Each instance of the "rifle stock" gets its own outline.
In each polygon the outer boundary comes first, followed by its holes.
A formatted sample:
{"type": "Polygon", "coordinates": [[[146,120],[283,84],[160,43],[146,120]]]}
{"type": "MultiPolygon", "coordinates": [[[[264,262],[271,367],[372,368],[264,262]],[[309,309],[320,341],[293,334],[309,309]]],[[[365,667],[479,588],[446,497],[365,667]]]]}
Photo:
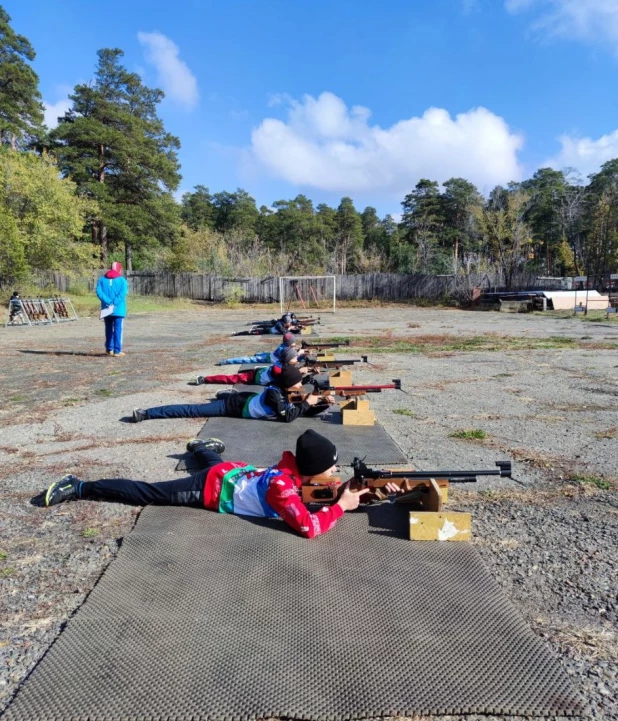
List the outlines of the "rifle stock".
{"type": "Polygon", "coordinates": [[[311,367],[316,368],[318,367],[326,369],[340,369],[341,367],[350,366],[360,363],[368,363],[368,355],[364,355],[359,359],[346,359],[329,361],[325,361],[315,357],[310,357],[304,356],[305,365],[311,367]]]}
{"type": "Polygon", "coordinates": [[[370,393],[380,393],[386,389],[394,389],[401,390],[401,381],[395,378],[391,384],[365,385],[337,386],[325,385],[314,378],[309,378],[306,383],[311,383],[314,387],[312,392],[304,393],[299,390],[287,391],[288,395],[288,400],[293,403],[297,403],[302,402],[312,395],[323,395],[321,396],[337,395],[345,399],[370,393]]]}

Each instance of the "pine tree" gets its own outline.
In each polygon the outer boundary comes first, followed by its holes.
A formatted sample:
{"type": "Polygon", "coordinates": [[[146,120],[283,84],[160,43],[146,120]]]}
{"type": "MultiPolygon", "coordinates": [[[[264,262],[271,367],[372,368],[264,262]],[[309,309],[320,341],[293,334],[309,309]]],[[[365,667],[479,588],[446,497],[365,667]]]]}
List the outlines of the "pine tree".
{"type": "Polygon", "coordinates": [[[100,246],[102,263],[106,267],[109,245],[124,245],[128,271],[132,266],[133,248],[144,254],[151,245],[170,243],[179,229],[180,212],[170,193],[178,187],[180,179],[176,150],[180,147],[179,139],[166,132],[163,124],[157,115],[157,106],[164,97],[162,90],[146,88],[137,74],[128,72],[120,63],[123,53],[120,49],[103,49],[98,52],[99,61],[93,84],[77,85],[71,97],[72,106],[50,134],[62,171],[77,183],[81,192],[98,201],[101,212],[91,223],[93,241],[100,246]]]}
{"type": "Polygon", "coordinates": [[[16,34],[10,25],[10,17],[1,5],[0,8],[0,143],[10,144],[13,149],[27,144],[42,133],[43,107],[38,86],[38,76],[28,63],[34,61],[35,53],[28,39],[21,35],[16,34]]]}

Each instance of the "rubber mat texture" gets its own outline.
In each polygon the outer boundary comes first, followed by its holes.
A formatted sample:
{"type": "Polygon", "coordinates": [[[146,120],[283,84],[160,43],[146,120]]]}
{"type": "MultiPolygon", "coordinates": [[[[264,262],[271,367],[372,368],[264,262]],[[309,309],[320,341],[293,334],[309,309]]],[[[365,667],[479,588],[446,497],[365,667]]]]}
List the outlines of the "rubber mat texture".
{"type": "MultiPolygon", "coordinates": [[[[199,433],[198,438],[219,437],[226,445],[224,458],[232,460],[243,460],[259,466],[273,465],[280,460],[282,451],[295,449],[297,437],[306,430],[313,429],[325,436],[337,446],[340,465],[350,465],[355,457],[365,458],[366,464],[404,464],[408,459],[380,424],[369,427],[342,425],[340,412],[336,408],[316,417],[310,418],[299,418],[290,423],[282,423],[274,421],[241,419],[223,417],[209,419],[199,433]]],[[[186,454],[178,463],[176,470],[193,470],[198,468],[192,455],[186,454]]]]}
{"type": "Polygon", "coordinates": [[[199,509],[148,507],[93,592],[25,683],[6,712],[4,721],[136,721],[143,719],[185,721],[246,721],[274,717],[331,721],[398,716],[480,713],[528,715],[567,715],[581,711],[580,702],[561,667],[504,596],[470,543],[413,543],[401,538],[406,516],[397,506],[382,507],[345,516],[330,533],[309,542],[288,531],[281,521],[226,516],[199,509]]]}

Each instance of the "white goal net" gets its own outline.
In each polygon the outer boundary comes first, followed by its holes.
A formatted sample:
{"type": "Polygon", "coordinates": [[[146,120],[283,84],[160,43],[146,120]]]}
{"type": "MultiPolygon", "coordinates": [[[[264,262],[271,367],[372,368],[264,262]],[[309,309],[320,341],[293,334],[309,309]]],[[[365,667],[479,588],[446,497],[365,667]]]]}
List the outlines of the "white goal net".
{"type": "Polygon", "coordinates": [[[281,314],[290,311],[311,313],[317,311],[334,313],[336,309],[336,276],[288,276],[279,278],[279,295],[281,314]]]}

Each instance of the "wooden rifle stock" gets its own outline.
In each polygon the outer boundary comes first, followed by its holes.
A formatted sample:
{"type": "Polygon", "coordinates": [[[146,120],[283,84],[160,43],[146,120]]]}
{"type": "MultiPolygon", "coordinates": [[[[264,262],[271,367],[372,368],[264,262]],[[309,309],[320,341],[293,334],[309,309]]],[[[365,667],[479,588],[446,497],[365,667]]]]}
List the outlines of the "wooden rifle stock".
{"type": "Polygon", "coordinates": [[[321,385],[314,377],[306,382],[312,383],[314,387],[313,391],[306,393],[301,392],[300,390],[288,391],[288,400],[293,403],[301,403],[307,399],[310,395],[320,395],[324,396],[337,395],[345,399],[370,393],[379,393],[386,389],[396,389],[401,390],[401,381],[395,378],[391,384],[361,385],[341,386],[321,385]]]}

